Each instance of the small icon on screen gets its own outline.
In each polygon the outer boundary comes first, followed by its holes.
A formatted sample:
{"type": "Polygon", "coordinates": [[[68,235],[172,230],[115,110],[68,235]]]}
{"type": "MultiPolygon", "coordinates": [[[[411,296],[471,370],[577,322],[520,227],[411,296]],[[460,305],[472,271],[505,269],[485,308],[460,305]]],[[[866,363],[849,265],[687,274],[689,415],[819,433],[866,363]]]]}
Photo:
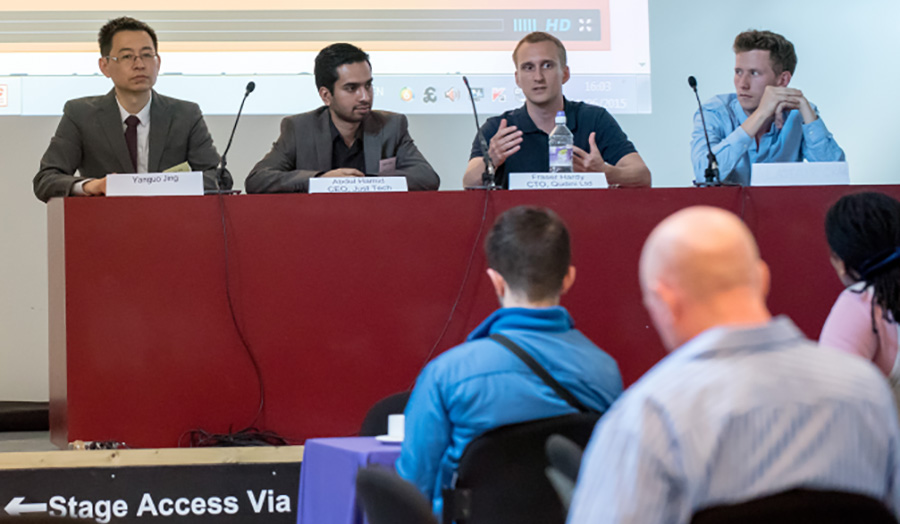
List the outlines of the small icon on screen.
{"type": "Polygon", "coordinates": [[[414,96],[413,92],[410,88],[404,87],[400,92],[400,96],[403,101],[405,102],[409,102],[413,100],[414,96]]]}
{"type": "Polygon", "coordinates": [[[472,88],[472,94],[473,100],[477,102],[478,101],[482,100],[484,97],[484,88],[479,87],[476,87],[472,88]]]}
{"type": "Polygon", "coordinates": [[[505,88],[494,87],[492,90],[492,102],[506,102],[505,88]]]}
{"type": "Polygon", "coordinates": [[[444,97],[446,98],[452,102],[454,102],[459,99],[460,95],[460,93],[458,89],[454,88],[451,88],[446,91],[445,90],[444,97]]]}
{"type": "Polygon", "coordinates": [[[514,91],[514,95],[517,101],[520,102],[524,102],[526,98],[522,89],[517,87],[514,91]]]}
{"type": "Polygon", "coordinates": [[[437,103],[436,89],[433,87],[427,87],[424,92],[423,101],[426,103],[437,103]]]}
{"type": "Polygon", "coordinates": [[[0,84],[0,107],[8,107],[8,85],[4,84],[0,84]]]}

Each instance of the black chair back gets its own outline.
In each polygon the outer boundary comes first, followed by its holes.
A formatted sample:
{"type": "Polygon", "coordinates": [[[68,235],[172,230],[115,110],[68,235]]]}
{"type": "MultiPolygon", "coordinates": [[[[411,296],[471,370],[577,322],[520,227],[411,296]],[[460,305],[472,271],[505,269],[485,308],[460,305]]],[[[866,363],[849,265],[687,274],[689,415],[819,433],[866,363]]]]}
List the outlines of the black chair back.
{"type": "Polygon", "coordinates": [[[584,452],[584,448],[563,435],[553,434],[548,439],[546,445],[546,451],[548,460],[551,466],[573,481],[576,482],[584,452]]]}
{"type": "Polygon", "coordinates": [[[568,510],[572,499],[583,455],[584,449],[570,439],[558,434],[553,434],[548,438],[545,449],[549,465],[546,471],[548,479],[558,495],[564,508],[568,510]]]}
{"type": "Polygon", "coordinates": [[[853,523],[878,524],[897,524],[897,519],[883,503],[870,497],[853,493],[804,489],[795,489],[735,504],[716,506],[699,511],[692,517],[691,524],[847,524],[853,523]]]}
{"type": "Polygon", "coordinates": [[[431,502],[413,485],[401,478],[393,471],[381,467],[374,466],[359,470],[356,480],[357,497],[370,524],[439,524],[437,519],[432,512],[431,502]]]}
{"type": "Polygon", "coordinates": [[[387,425],[387,421],[388,415],[395,414],[403,414],[410,395],[410,391],[403,391],[386,397],[375,403],[368,411],[362,423],[359,436],[377,436],[387,434],[388,430],[387,425]]]}
{"type": "Polygon", "coordinates": [[[545,443],[551,434],[561,434],[583,447],[588,441],[600,414],[578,413],[504,426],[483,434],[467,446],[460,460],[455,488],[443,492],[444,505],[443,524],[474,524],[565,524],[566,511],[545,473],[549,463],[545,452],[545,443]]]}

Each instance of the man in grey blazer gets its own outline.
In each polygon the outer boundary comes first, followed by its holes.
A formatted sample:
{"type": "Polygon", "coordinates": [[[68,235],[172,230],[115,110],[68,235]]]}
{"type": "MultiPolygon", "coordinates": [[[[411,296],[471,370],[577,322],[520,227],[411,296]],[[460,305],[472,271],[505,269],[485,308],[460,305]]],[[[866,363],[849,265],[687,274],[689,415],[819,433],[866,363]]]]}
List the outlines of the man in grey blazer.
{"type": "MultiPolygon", "coordinates": [[[[56,132],[41,161],[40,170],[34,179],[34,194],[44,202],[59,196],[96,196],[105,194],[107,173],[159,172],[187,162],[193,171],[204,171],[204,188],[216,189],[216,169],[219,157],[197,104],[160,95],[153,90],[160,66],[156,34],[150,26],[133,18],[122,17],[110,21],[101,28],[98,38],[102,57],[98,60],[101,71],[114,82],[114,87],[107,95],[68,100],[56,132]]],[[[225,172],[222,189],[231,188],[231,177],[225,172]]]]}
{"type": "Polygon", "coordinates": [[[307,192],[310,178],[318,177],[377,176],[405,176],[410,190],[437,190],[440,183],[439,177],[416,147],[408,132],[408,124],[405,115],[371,109],[373,96],[371,67],[368,54],[351,44],[339,43],[323,49],[315,59],[316,84],[324,106],[313,111],[284,118],[281,124],[281,133],[271,150],[252,170],[245,181],[247,193],[307,192]]]}

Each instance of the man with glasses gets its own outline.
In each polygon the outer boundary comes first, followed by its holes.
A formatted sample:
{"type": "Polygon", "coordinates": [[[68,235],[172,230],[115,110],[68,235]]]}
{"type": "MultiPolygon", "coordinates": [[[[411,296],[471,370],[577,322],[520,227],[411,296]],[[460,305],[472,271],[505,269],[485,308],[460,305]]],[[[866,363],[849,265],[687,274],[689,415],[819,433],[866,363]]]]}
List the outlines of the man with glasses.
{"type": "MultiPolygon", "coordinates": [[[[114,82],[114,89],[104,96],[82,98],[68,101],[56,132],[41,161],[40,170],[34,179],[34,194],[44,202],[55,196],[97,196],[106,194],[106,174],[159,172],[187,162],[192,171],[203,171],[205,189],[216,189],[216,169],[219,157],[197,104],[160,95],[153,90],[160,67],[160,58],[157,52],[157,36],[149,25],[129,17],[121,17],[110,21],[101,28],[98,38],[101,54],[99,65],[100,71],[114,82]]],[[[226,189],[233,184],[227,171],[222,182],[226,189]]]]}

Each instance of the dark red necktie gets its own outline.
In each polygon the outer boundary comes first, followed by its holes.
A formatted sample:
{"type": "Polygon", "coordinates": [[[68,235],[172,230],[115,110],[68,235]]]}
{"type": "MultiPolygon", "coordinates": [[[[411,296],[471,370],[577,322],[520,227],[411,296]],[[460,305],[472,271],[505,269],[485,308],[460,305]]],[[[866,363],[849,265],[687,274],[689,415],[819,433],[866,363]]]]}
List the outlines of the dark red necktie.
{"type": "Polygon", "coordinates": [[[131,115],[124,119],[127,127],[125,131],[125,139],[132,162],[135,174],[137,172],[138,159],[137,146],[137,126],[141,123],[138,117],[134,115],[131,115]]]}

